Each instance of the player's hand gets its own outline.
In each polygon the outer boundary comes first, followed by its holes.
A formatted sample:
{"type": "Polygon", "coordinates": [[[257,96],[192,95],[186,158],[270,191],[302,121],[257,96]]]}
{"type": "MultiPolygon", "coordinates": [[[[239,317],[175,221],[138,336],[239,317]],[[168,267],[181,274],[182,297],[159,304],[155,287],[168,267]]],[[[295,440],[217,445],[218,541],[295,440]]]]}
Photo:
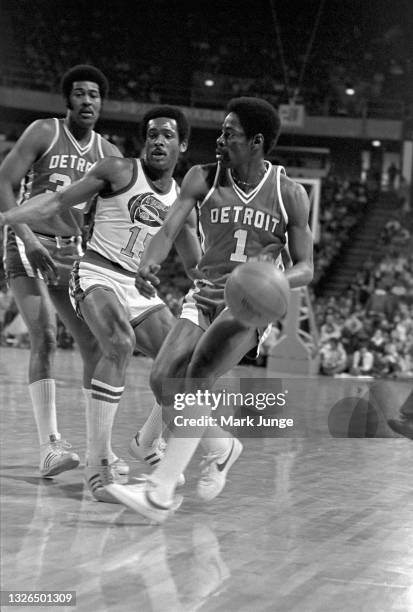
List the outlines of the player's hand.
{"type": "Polygon", "coordinates": [[[36,239],[25,240],[25,252],[31,266],[35,272],[40,272],[45,281],[50,284],[56,285],[59,277],[57,268],[47,249],[36,239]]]}
{"type": "Polygon", "coordinates": [[[141,267],[137,272],[135,281],[135,285],[140,293],[145,297],[150,298],[156,295],[155,287],[156,287],[161,283],[157,275],[156,275],[160,268],[160,265],[156,264],[151,264],[141,267]]]}

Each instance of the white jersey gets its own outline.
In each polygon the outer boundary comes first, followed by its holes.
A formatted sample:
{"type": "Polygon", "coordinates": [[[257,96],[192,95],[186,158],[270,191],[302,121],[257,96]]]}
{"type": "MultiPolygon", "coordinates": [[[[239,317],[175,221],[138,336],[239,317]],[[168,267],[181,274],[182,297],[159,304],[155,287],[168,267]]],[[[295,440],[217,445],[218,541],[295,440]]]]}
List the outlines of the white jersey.
{"type": "MultiPolygon", "coordinates": [[[[157,233],[165,218],[168,210],[177,197],[179,189],[177,183],[173,180],[170,190],[164,194],[157,192],[147,179],[140,160],[133,158],[133,174],[130,182],[124,189],[105,195],[100,195],[97,199],[93,233],[86,252],[85,261],[97,253],[110,262],[130,273],[136,273],[140,263],[141,256],[148,241],[157,233]]],[[[104,259],[99,265],[105,265],[104,259]]]]}

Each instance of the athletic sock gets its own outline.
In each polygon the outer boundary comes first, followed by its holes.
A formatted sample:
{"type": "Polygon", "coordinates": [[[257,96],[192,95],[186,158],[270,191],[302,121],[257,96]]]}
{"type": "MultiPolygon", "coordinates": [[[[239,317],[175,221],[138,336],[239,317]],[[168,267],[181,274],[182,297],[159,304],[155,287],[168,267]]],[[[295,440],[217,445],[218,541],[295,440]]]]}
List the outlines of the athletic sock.
{"type": "Polygon", "coordinates": [[[159,404],[155,403],[150,414],[142,427],[139,432],[139,446],[150,447],[155,439],[158,439],[162,434],[163,429],[162,410],[161,406],[159,404]]]}
{"type": "Polygon", "coordinates": [[[200,438],[189,438],[183,437],[179,439],[172,434],[169,438],[165,456],[152,473],[149,479],[157,485],[156,490],[150,493],[153,500],[161,505],[165,505],[169,503],[173,497],[177,482],[181,474],[185,472],[186,468],[192,457],[199,443],[200,438]]]}
{"type": "MultiPolygon", "coordinates": [[[[82,389],[86,402],[86,438],[88,441],[90,436],[88,431],[90,419],[87,416],[90,409],[91,402],[92,398],[92,389],[82,387],[82,389]]],[[[118,459],[118,456],[113,452],[112,447],[108,457],[110,463],[111,463],[118,459]]],[[[88,463],[88,458],[86,455],[86,463],[88,463]]]]}
{"type": "Polygon", "coordinates": [[[87,408],[86,414],[87,424],[87,460],[89,465],[99,465],[101,459],[106,458],[112,462],[111,436],[113,424],[119,402],[123,393],[124,387],[114,387],[106,383],[93,379],[92,382],[92,390],[90,403],[87,408]]]}
{"type": "Polygon", "coordinates": [[[50,435],[58,435],[56,411],[56,385],[54,379],[43,379],[29,384],[29,391],[33,407],[34,416],[36,423],[40,445],[48,443],[50,435]]]}

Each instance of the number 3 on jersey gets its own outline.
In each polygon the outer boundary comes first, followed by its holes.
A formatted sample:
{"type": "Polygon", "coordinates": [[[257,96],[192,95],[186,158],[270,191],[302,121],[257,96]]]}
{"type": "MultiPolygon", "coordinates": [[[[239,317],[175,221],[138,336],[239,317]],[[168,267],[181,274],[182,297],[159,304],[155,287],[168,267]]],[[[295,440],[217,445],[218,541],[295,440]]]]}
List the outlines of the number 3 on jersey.
{"type": "MultiPolygon", "coordinates": [[[[71,178],[67,175],[59,173],[52,173],[49,177],[49,182],[54,185],[54,189],[46,189],[44,193],[52,193],[63,190],[71,184],[71,178]]],[[[73,206],[79,210],[84,210],[87,205],[87,201],[73,206]]]]}
{"type": "Polygon", "coordinates": [[[46,193],[53,193],[56,191],[60,191],[67,187],[71,184],[71,178],[67,175],[59,173],[52,173],[49,177],[49,181],[54,184],[55,188],[53,189],[45,189],[46,193]]]}
{"type": "Polygon", "coordinates": [[[243,263],[247,261],[247,254],[246,256],[245,251],[247,236],[247,230],[241,229],[237,229],[234,233],[234,237],[236,240],[235,250],[231,253],[230,257],[230,261],[234,261],[243,263]]]}

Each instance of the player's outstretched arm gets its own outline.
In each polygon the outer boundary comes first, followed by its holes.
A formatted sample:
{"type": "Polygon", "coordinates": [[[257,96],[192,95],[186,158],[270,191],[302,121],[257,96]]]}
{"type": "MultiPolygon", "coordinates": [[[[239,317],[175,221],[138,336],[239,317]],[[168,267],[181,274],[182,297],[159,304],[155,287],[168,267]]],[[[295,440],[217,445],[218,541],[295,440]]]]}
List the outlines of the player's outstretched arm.
{"type": "Polygon", "coordinates": [[[288,279],[291,288],[304,286],[310,283],[313,277],[314,270],[313,265],[313,240],[311,231],[309,225],[309,218],[310,204],[308,196],[303,186],[286,178],[283,182],[283,187],[282,192],[283,200],[288,216],[288,225],[287,229],[288,241],[288,246],[293,265],[287,269],[285,274],[288,279]]]}
{"type": "Polygon", "coordinates": [[[165,220],[162,226],[156,235],[151,239],[142,256],[140,268],[137,275],[155,286],[159,284],[159,280],[156,274],[160,268],[160,264],[165,260],[172,246],[178,235],[183,228],[188,216],[194,207],[197,201],[204,197],[206,190],[205,174],[201,166],[195,166],[187,172],[182,183],[180,194],[177,199],[171,207],[165,220]]]}
{"type": "Polygon", "coordinates": [[[24,206],[17,207],[0,214],[0,226],[8,224],[12,225],[22,223],[30,224],[41,220],[50,218],[77,204],[84,202],[98,193],[111,183],[111,178],[117,163],[123,162],[117,158],[105,158],[97,163],[83,178],[75,182],[65,189],[51,194],[41,194],[28,200],[24,206]]]}

